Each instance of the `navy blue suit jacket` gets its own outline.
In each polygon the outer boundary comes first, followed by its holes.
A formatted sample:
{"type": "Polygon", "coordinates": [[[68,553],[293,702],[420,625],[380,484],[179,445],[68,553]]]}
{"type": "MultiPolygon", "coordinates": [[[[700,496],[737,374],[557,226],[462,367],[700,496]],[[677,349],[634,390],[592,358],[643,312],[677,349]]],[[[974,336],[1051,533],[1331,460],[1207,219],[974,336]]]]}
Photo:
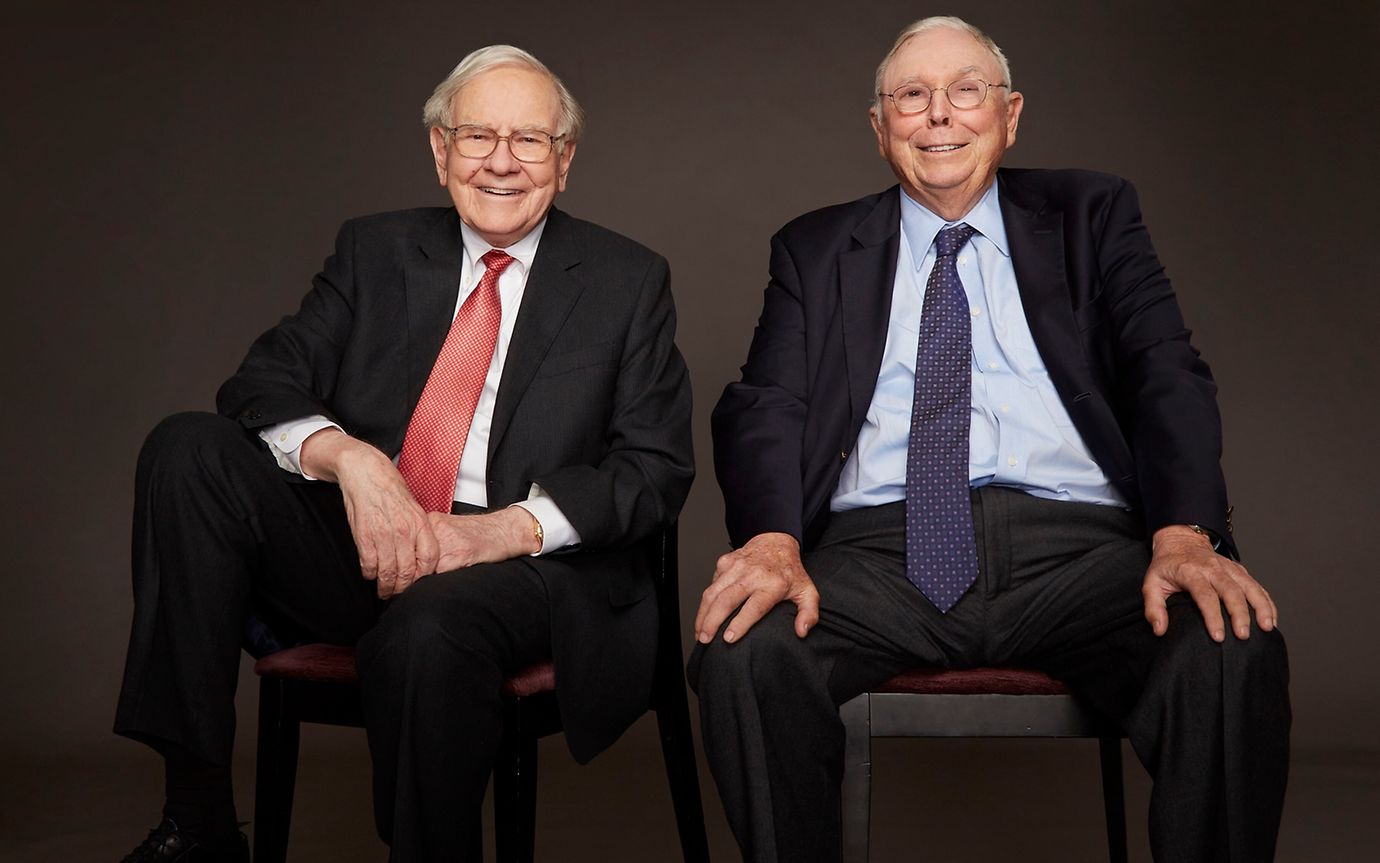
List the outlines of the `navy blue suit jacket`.
{"type": "MultiPolygon", "coordinates": [[[[1191,343],[1172,289],[1155,253],[1132,184],[1117,177],[1088,171],[999,169],[997,178],[1000,203],[1022,302],[1036,344],[1069,415],[1099,465],[1151,531],[1167,524],[1199,524],[1223,537],[1223,550],[1234,555],[1229,532],[1226,490],[1220,466],[1221,430],[1211,372],[1191,343]]],[[[725,497],[729,534],[735,547],[764,531],[788,532],[810,548],[827,522],[829,501],[872,400],[885,344],[900,236],[900,189],[808,213],[787,225],[772,238],[769,286],[741,380],[728,385],[713,414],[715,469],[725,497]]]]}

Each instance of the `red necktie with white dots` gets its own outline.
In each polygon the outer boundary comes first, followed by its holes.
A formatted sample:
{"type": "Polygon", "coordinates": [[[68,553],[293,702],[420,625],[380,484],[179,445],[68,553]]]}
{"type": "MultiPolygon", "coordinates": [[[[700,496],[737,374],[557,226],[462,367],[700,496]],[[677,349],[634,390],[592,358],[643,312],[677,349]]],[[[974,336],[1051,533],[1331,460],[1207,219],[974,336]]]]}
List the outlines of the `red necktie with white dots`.
{"type": "Polygon", "coordinates": [[[481,257],[486,269],[478,284],[460,307],[412,416],[403,443],[398,468],[418,503],[427,511],[450,512],[460,462],[473,417],[491,363],[501,320],[501,304],[497,280],[514,258],[501,251],[493,249],[481,257]]]}

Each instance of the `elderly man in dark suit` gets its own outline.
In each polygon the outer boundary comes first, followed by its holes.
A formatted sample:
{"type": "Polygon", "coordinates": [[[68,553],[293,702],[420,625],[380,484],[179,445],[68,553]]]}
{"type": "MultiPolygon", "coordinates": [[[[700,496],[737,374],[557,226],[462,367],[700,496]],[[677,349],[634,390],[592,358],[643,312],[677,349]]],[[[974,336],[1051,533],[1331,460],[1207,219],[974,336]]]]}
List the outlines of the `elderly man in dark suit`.
{"type": "Polygon", "coordinates": [[[151,744],[166,759],[167,795],[163,821],[129,860],[244,861],[249,856],[236,824],[229,776],[239,646],[251,611],[286,639],[357,643],[375,785],[376,822],[396,861],[481,859],[479,811],[500,734],[499,686],[505,676],[549,656],[559,667],[557,694],[571,752],[584,762],[611,743],[648,704],[656,633],[652,545],[683,504],[692,476],[688,374],[673,341],[675,322],[666,261],[637,243],[552,208],[565,184],[583,124],[580,108],[561,82],[533,56],[510,46],[491,46],[467,56],[438,88],[424,109],[437,175],[455,204],[350,220],[300,310],[263,335],[217,397],[220,415],[186,414],[165,420],[151,435],[139,459],[134,535],[135,618],[115,730],[151,744]]]}
{"type": "Polygon", "coordinates": [[[1236,560],[1220,456],[1220,423],[1210,371],[1194,349],[1127,182],[1093,172],[998,169],[1015,140],[1023,103],[999,47],[959,18],[930,18],[906,28],[878,69],[871,118],[879,149],[900,181],[899,188],[802,216],[774,237],[765,303],[740,382],[728,386],[714,413],[715,462],[734,550],[720,559],[696,618],[698,644],[690,669],[700,695],[706,751],[737,839],[751,862],[838,860],[843,731],[835,706],[908,667],[1019,664],[1046,669],[1123,724],[1155,781],[1149,823],[1156,860],[1267,860],[1273,853],[1286,777],[1289,715],[1286,662],[1275,603],[1236,560]]]}

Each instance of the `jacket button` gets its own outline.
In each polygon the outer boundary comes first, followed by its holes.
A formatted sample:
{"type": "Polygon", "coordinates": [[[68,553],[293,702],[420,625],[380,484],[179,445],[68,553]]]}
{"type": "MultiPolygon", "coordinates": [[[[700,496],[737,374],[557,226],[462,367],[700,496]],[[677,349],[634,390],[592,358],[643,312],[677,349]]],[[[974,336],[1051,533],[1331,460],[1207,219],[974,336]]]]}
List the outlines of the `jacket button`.
{"type": "Polygon", "coordinates": [[[841,461],[846,461],[848,456],[848,451],[840,451],[840,457],[841,461]]]}

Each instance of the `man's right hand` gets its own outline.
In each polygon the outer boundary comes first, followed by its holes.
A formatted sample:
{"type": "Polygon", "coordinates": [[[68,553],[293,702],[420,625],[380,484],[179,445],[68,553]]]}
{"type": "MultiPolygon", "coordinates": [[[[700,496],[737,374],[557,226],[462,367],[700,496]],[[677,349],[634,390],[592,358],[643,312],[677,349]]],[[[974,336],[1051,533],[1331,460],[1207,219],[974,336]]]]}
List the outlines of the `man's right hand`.
{"type": "Polygon", "coordinates": [[[332,427],[314,433],[302,443],[300,461],[304,472],[319,479],[336,482],[340,486],[364,578],[376,581],[379,598],[387,599],[406,590],[415,580],[435,572],[439,555],[439,545],[426,513],[416,502],[401,475],[389,459],[379,450],[332,427]]]}
{"type": "Polygon", "coordinates": [[[803,639],[819,619],[819,594],[802,564],[799,544],[795,538],[786,533],[764,533],[756,536],[743,546],[719,558],[711,585],[704,591],[695,621],[697,640],[703,644],[709,643],[728,615],[741,605],[741,609],[728,625],[724,635],[725,642],[731,643],[742,637],[752,626],[782,601],[788,600],[796,604],[795,633],[803,639]]]}

